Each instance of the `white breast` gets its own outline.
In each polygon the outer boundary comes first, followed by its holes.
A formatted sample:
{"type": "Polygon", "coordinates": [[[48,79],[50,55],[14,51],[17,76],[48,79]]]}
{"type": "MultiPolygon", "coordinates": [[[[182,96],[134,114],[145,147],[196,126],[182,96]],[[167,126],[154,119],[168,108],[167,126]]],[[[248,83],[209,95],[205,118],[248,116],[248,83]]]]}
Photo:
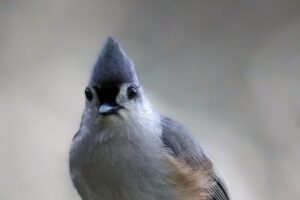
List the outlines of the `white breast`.
{"type": "Polygon", "coordinates": [[[79,182],[81,186],[83,198],[89,200],[173,200],[177,199],[178,195],[173,185],[168,181],[172,175],[169,168],[167,158],[167,153],[164,149],[160,137],[161,131],[160,127],[144,123],[134,124],[105,129],[101,133],[89,132],[84,133],[80,140],[74,141],[70,155],[71,172],[74,183],[79,182]]]}

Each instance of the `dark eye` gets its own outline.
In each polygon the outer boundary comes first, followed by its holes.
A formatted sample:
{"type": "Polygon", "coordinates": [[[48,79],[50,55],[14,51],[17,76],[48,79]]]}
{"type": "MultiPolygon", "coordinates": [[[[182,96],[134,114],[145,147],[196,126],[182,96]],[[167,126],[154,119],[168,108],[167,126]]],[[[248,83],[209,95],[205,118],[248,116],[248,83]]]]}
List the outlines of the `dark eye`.
{"type": "Polygon", "coordinates": [[[85,95],[88,101],[91,101],[93,97],[93,95],[89,87],[88,86],[85,90],[85,95]]]}
{"type": "Polygon", "coordinates": [[[138,92],[137,91],[137,87],[135,86],[129,86],[127,89],[127,93],[128,99],[133,99],[135,96],[136,98],[136,96],[138,92]]]}

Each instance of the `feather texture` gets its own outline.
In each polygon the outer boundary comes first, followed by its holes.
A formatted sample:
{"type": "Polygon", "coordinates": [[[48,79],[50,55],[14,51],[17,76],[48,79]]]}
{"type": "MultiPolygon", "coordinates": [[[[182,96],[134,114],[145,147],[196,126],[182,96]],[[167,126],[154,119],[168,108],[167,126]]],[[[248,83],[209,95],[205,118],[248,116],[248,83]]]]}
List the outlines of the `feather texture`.
{"type": "MultiPolygon", "coordinates": [[[[179,168],[185,171],[182,176],[189,180],[195,178],[204,179],[201,185],[199,182],[193,182],[192,186],[188,184],[182,186],[187,188],[187,190],[192,190],[191,192],[194,196],[197,191],[200,200],[204,198],[214,200],[229,200],[228,193],[224,183],[217,175],[215,171],[212,163],[204,153],[202,149],[196,142],[192,137],[188,130],[178,123],[166,117],[162,117],[161,122],[163,129],[162,136],[162,140],[166,147],[171,150],[171,154],[174,158],[179,168]],[[210,195],[209,196],[203,191],[209,191],[210,195]],[[196,187],[198,190],[193,189],[196,187]]],[[[196,197],[195,200],[198,200],[196,197]]]]}

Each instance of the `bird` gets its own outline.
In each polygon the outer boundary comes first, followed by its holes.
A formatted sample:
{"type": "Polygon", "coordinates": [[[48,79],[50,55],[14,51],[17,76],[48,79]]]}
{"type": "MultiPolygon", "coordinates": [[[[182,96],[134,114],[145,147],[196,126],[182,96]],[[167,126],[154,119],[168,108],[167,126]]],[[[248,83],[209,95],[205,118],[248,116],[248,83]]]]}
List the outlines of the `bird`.
{"type": "Polygon", "coordinates": [[[185,126],[155,110],[146,95],[145,91],[140,83],[133,63],[116,40],[109,36],[105,42],[92,70],[88,84],[85,90],[85,107],[83,112],[79,129],[73,138],[69,154],[69,170],[73,184],[82,200],[229,200],[229,194],[226,186],[212,162],[206,155],[204,151],[192,134],[185,126]]]}

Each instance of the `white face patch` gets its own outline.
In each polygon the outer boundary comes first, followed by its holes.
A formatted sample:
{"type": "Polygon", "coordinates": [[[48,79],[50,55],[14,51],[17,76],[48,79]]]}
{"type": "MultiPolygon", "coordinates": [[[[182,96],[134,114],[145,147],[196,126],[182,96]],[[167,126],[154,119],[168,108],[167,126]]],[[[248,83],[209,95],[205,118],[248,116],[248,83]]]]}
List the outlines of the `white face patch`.
{"type": "Polygon", "coordinates": [[[159,133],[161,132],[159,122],[160,124],[160,118],[158,114],[153,110],[151,105],[145,96],[142,87],[137,86],[137,92],[138,92],[137,96],[133,99],[129,99],[127,93],[128,87],[132,86],[133,85],[128,83],[123,85],[120,88],[119,94],[117,96],[116,100],[118,104],[124,107],[124,109],[120,109],[119,112],[120,118],[121,118],[129,123],[132,123],[139,126],[140,125],[145,129],[149,129],[150,126],[154,130],[148,131],[152,132],[159,133]]]}
{"type": "Polygon", "coordinates": [[[116,102],[121,105],[123,105],[127,103],[128,103],[129,100],[127,95],[127,91],[128,87],[132,84],[127,83],[125,85],[124,83],[121,87],[120,85],[120,89],[116,99],[116,102]]]}
{"type": "Polygon", "coordinates": [[[132,84],[128,83],[122,85],[116,99],[116,102],[123,107],[125,108],[121,109],[120,108],[119,114],[125,119],[131,118],[129,117],[136,114],[140,111],[144,109],[143,103],[143,99],[142,92],[138,86],[137,89],[138,87],[137,93],[138,91],[137,97],[136,97],[133,99],[129,99],[127,93],[128,87],[132,86],[132,84]]]}

